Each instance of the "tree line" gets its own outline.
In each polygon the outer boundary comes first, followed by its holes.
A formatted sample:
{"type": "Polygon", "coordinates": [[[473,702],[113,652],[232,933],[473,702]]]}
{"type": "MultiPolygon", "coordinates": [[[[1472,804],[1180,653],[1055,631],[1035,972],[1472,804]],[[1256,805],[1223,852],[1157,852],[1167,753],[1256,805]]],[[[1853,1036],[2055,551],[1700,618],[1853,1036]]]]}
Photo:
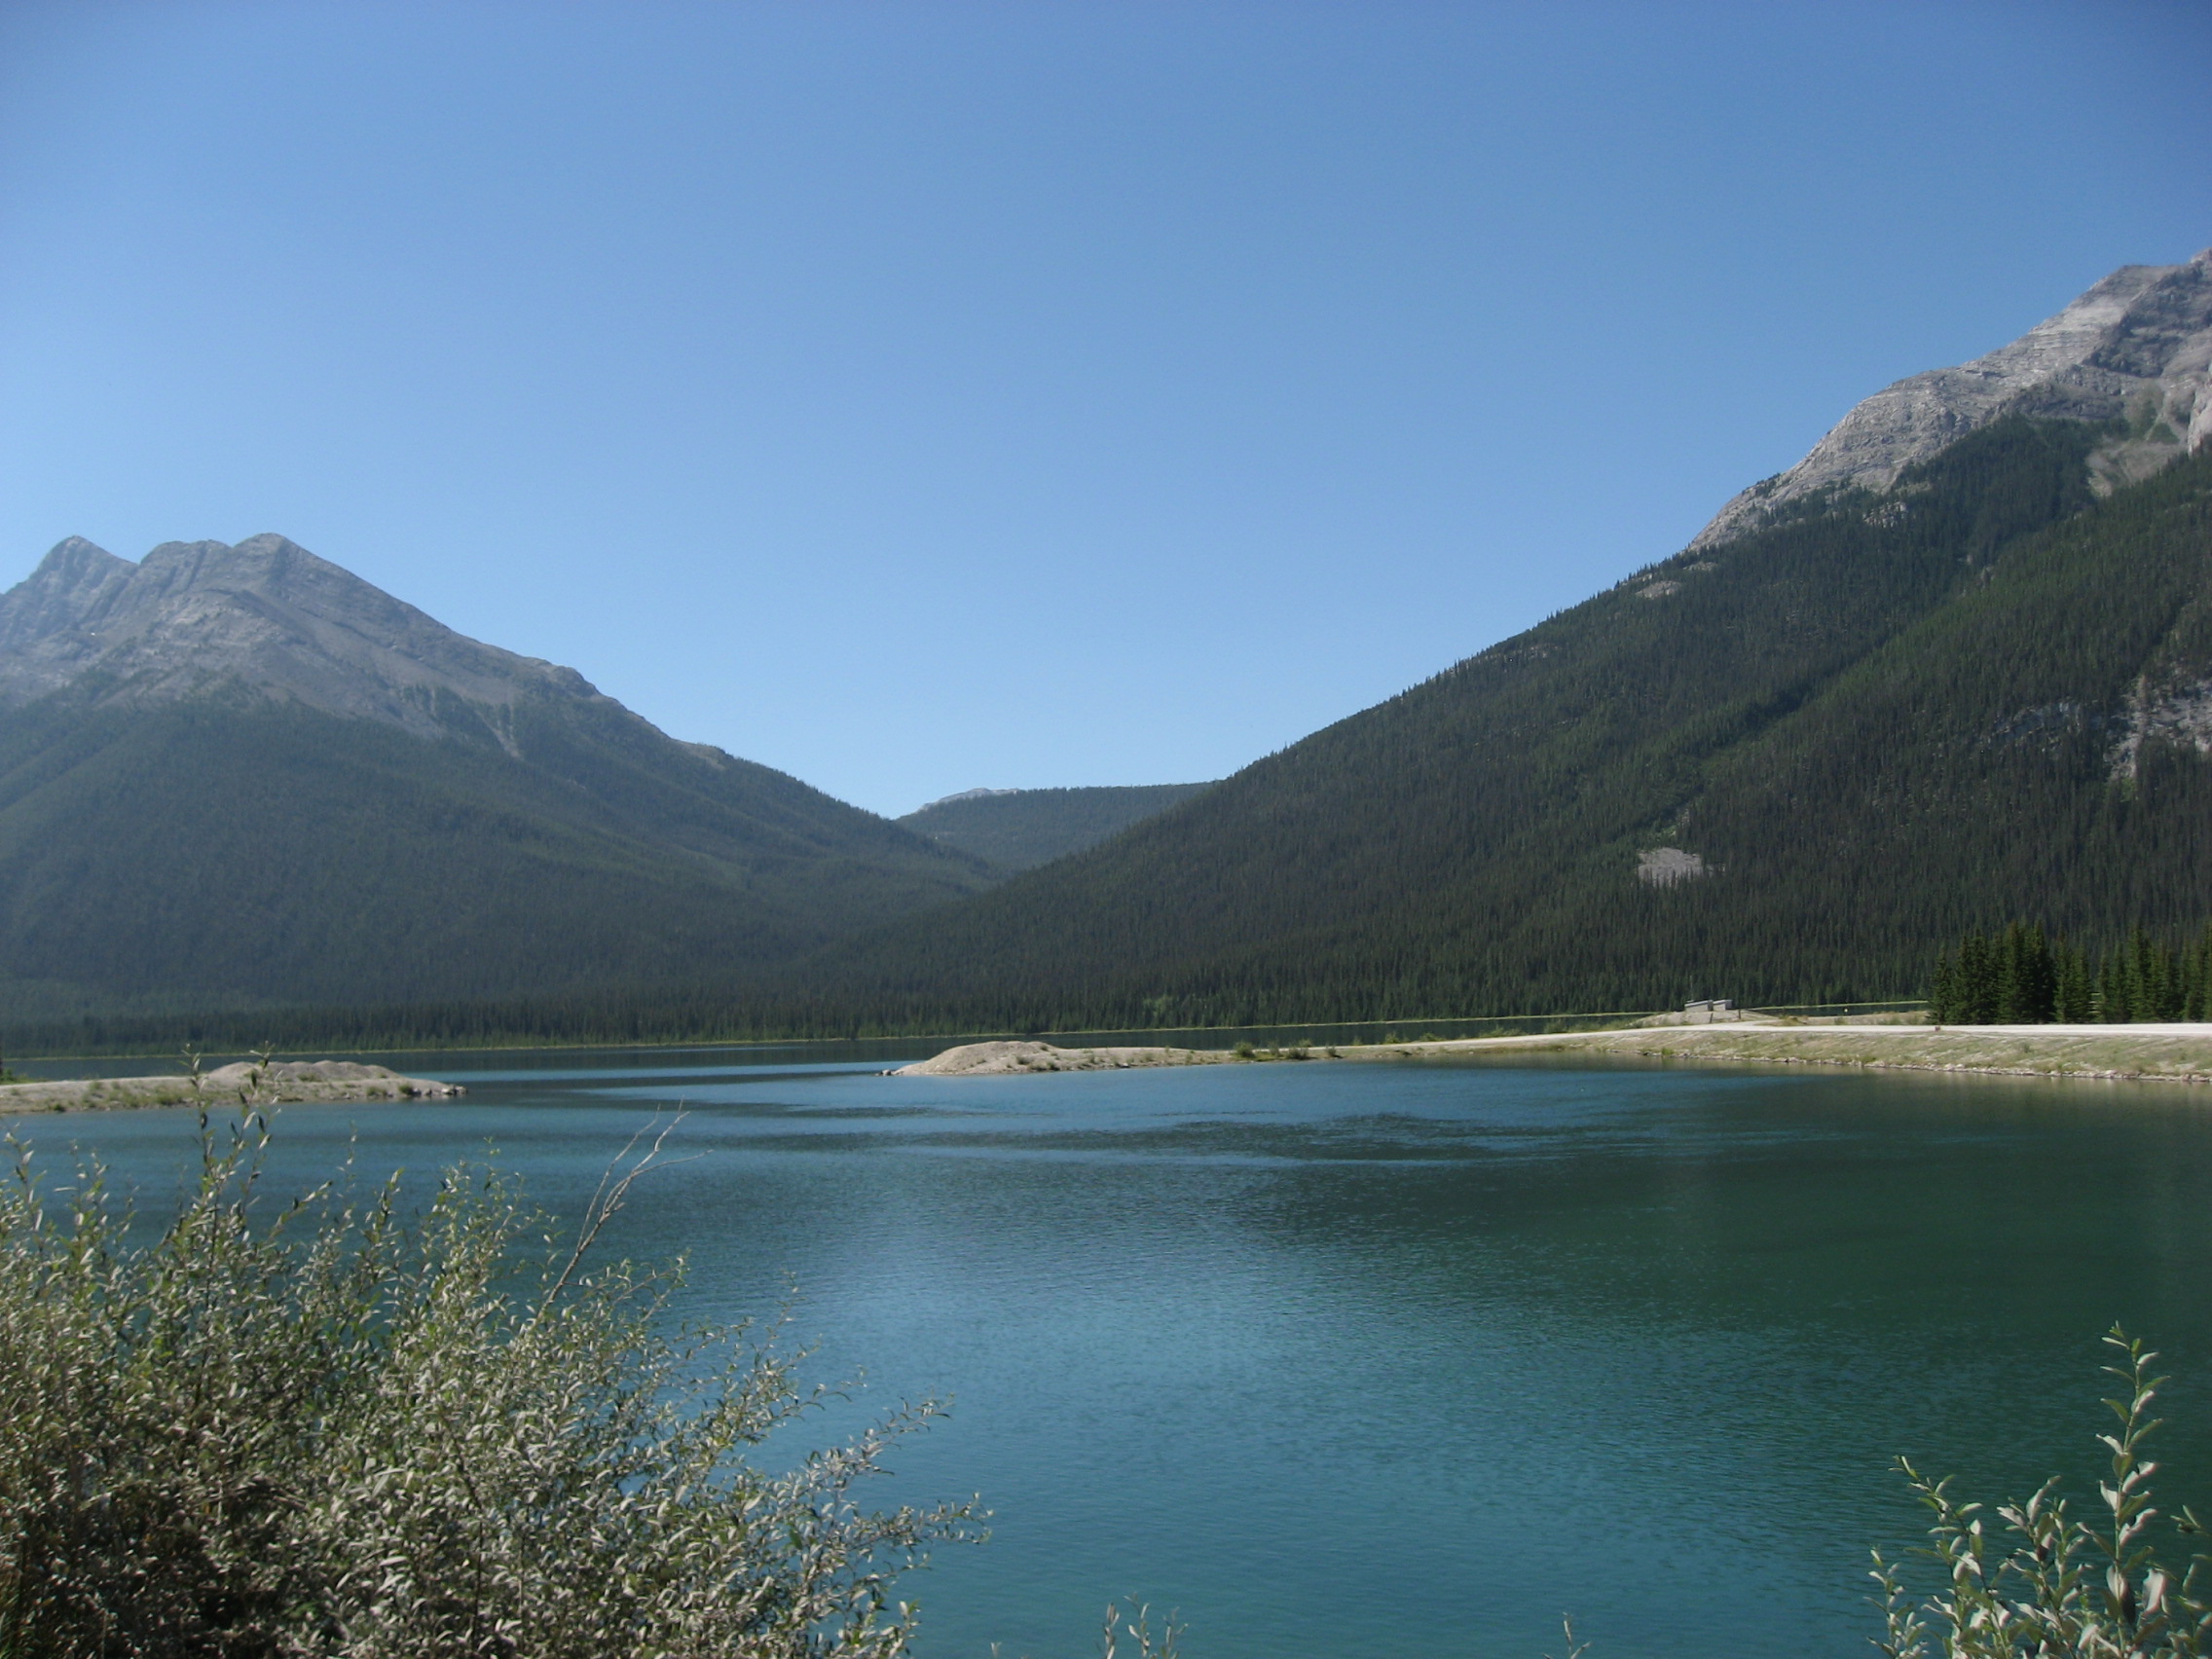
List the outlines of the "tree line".
{"type": "Polygon", "coordinates": [[[1955,947],[1939,951],[1931,980],[1930,1014],[1939,1024],[2119,1023],[2206,1020],[2212,1017],[2212,926],[2194,940],[2179,945],[2155,940],[2138,926],[2124,941],[2099,954],[2047,936],[2042,925],[2015,921],[1998,934],[1968,933],[1955,947]]]}

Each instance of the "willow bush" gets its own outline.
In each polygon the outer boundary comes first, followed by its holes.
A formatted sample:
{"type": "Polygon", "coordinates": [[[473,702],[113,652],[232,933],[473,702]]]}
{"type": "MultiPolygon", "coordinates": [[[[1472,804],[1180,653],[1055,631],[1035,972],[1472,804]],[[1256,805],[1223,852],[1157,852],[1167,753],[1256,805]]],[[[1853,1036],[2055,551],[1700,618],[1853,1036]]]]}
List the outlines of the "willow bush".
{"type": "Polygon", "coordinates": [[[259,1197],[269,1124],[249,1111],[224,1131],[203,1124],[198,1184],[160,1236],[138,1242],[95,1167],[65,1192],[44,1187],[19,1144],[0,1219],[0,1655],[476,1656],[758,1655],[762,1659],[893,1659],[908,1644],[913,1611],[891,1598],[896,1575],[931,1542],[971,1533],[970,1506],[866,1510],[854,1493],[891,1441],[935,1416],[935,1405],[905,1406],[852,1442],[766,1470],[747,1455],[827,1397],[800,1384],[783,1326],[678,1326],[669,1311],[682,1270],[596,1264],[592,1244],[653,1152],[609,1178],[571,1245],[557,1247],[506,1178],[479,1166],[449,1169],[425,1210],[411,1215],[393,1183],[361,1199],[328,1188],[282,1208],[259,1197]]]}
{"type": "MultiPolygon", "coordinates": [[[[1897,1565],[1875,1553],[1874,1577],[1883,1590],[1885,1633],[1875,1645],[1892,1659],[2195,1659],[2212,1645],[2212,1611],[2199,1588],[2200,1555],[2181,1567],[2160,1555],[2154,1533],[2160,1516],[2153,1501],[2152,1479],[2158,1465],[2143,1456],[2143,1442],[2160,1425],[2150,1411],[2165,1379],[2150,1375],[2156,1356],[2117,1328],[2105,1338],[2122,1360],[2104,1369],[2121,1384],[2121,1392],[2104,1402],[2117,1420],[2099,1442],[2110,1452],[2110,1476],[2101,1482],[2094,1526],[2074,1516],[2054,1478],[2027,1499],[1999,1506],[1991,1518],[1979,1503],[1959,1501],[1949,1479],[1930,1481],[1902,1458],[1899,1466],[1934,1517],[1924,1556],[1940,1569],[1935,1594],[1915,1603],[1897,1565]]],[[[2173,1520],[2173,1531],[2200,1536],[2205,1530],[2186,1507],[2173,1520]]]]}

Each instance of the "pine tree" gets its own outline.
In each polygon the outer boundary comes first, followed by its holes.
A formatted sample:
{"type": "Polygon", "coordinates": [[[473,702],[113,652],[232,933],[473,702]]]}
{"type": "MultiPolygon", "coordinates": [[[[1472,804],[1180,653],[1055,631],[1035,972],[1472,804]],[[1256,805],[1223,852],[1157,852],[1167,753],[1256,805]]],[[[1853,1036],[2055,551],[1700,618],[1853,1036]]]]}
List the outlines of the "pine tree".
{"type": "Polygon", "coordinates": [[[2067,1023],[2087,1023],[2095,1016],[2094,983],[2086,954],[2061,941],[2056,948],[2054,1014],[2057,1020],[2067,1023]]]}
{"type": "Polygon", "coordinates": [[[2132,932],[2125,953],[2130,1017],[2136,1021],[2160,1021],[2177,1017],[2178,967],[2171,952],[2157,944],[2139,924],[2132,932]]]}
{"type": "Polygon", "coordinates": [[[1975,932],[1967,936],[1961,944],[1957,968],[1958,993],[1957,1022],[1968,1024],[1995,1023],[2001,992],[1999,952],[1991,942],[1975,932]]]}
{"type": "Polygon", "coordinates": [[[2182,971],[2179,953],[2169,945],[2154,945],[2157,987],[2151,1017],[2160,1021],[2172,1021],[2179,1018],[2183,998],[2182,971]]]}
{"type": "Polygon", "coordinates": [[[2203,935],[2182,952],[2185,981],[2180,1018],[2193,1021],[2202,1021],[2212,1016],[2212,925],[2208,925],[2203,935]]]}
{"type": "Polygon", "coordinates": [[[1930,1012],[1933,1022],[1939,1024],[1958,1023],[1960,1003],[1957,976],[1950,951],[1946,948],[1939,951],[1932,978],[1930,996],[1930,1012]]]}
{"type": "Polygon", "coordinates": [[[2126,951],[2122,948],[2116,948],[2104,957],[2099,971],[2095,1016],[2098,1021],[2107,1023],[2127,1022],[2134,1017],[2126,951]]]}
{"type": "Polygon", "coordinates": [[[2008,927],[2000,946],[1998,1018],[2005,1023],[2047,1023],[2054,1017],[2055,980],[2051,952],[2042,927],[2015,922],[2008,927]]]}

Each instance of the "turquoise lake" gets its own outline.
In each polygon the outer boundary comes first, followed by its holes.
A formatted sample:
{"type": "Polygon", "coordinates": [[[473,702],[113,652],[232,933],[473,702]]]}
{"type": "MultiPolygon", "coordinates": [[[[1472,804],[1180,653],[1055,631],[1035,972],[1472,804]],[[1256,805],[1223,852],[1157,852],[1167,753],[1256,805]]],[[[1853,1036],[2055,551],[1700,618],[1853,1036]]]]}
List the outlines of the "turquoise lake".
{"type": "MultiPolygon", "coordinates": [[[[1104,1603],[1133,1594],[1182,1615],[1189,1658],[1557,1654],[1567,1611],[1593,1656],[1866,1653],[1868,1546],[1912,1543],[1920,1518],[1891,1466],[1900,1453],[1994,1500],[2058,1473],[2093,1500],[2104,1330],[2118,1319],[2154,1342],[2173,1377],[2159,1444],[2167,1507],[2212,1500],[2212,1092],[2169,1087],[1596,1063],[1291,1063],[999,1079],[893,1079],[878,1072],[910,1048],[382,1057],[470,1088],[456,1106],[285,1108],[277,1121],[276,1187],[303,1187],[353,1154],[368,1177],[496,1153],[544,1207],[571,1217],[632,1131],[679,1100],[689,1114],[609,1239],[617,1254],[692,1259],[691,1309],[723,1316],[767,1310],[795,1282],[824,1379],[866,1368],[860,1405],[817,1425],[828,1436],[904,1396],[953,1395],[952,1418],[897,1452],[881,1501],[982,1495],[994,1536],[906,1580],[928,1658],[1066,1659],[1093,1651],[1104,1603]]],[[[97,1151],[149,1209],[165,1205],[192,1162],[188,1115],[163,1112],[12,1119],[56,1178],[75,1148],[97,1151]]]]}

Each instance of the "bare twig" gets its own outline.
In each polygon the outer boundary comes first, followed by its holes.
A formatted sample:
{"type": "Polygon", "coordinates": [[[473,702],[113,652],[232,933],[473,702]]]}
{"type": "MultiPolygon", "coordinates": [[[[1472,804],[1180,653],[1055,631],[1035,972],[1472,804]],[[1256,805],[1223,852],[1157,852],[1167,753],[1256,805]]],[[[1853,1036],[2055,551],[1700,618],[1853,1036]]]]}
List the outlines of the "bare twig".
{"type": "Polygon", "coordinates": [[[661,1123],[659,1112],[634,1134],[603,1173],[568,1261],[540,1303],[540,1311],[552,1306],[571,1279],[603,1230],[624,1204],[633,1184],[649,1169],[670,1167],[697,1157],[660,1161],[660,1154],[667,1138],[688,1114],[681,1103],[665,1126],[660,1127],[648,1150],[626,1168],[622,1167],[642,1140],[661,1123]]]}

